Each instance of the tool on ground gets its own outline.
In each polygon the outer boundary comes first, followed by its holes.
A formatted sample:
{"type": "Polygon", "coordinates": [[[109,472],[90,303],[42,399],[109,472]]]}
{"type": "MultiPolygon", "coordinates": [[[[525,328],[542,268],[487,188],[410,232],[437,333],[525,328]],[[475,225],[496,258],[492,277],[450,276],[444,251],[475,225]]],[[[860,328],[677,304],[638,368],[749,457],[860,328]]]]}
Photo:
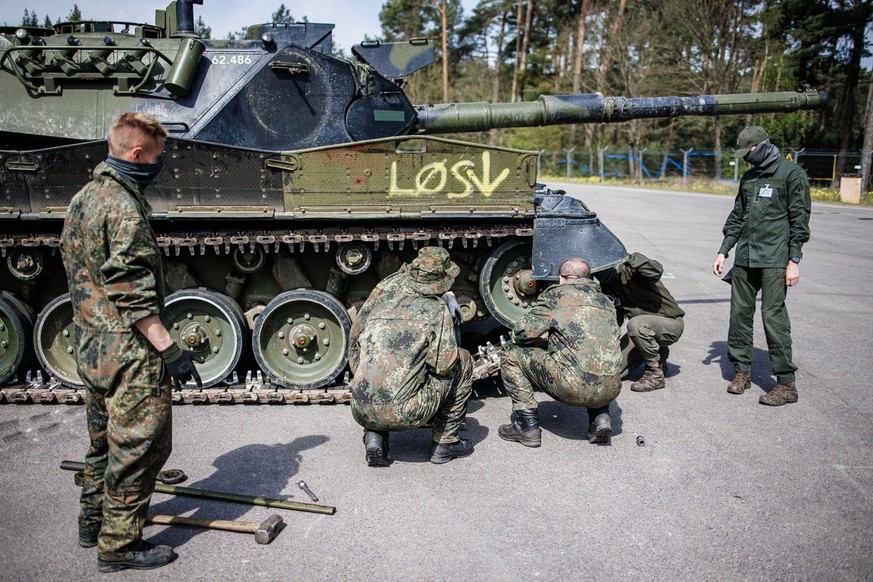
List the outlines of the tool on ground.
{"type": "Polygon", "coordinates": [[[282,530],[284,523],[281,516],[273,514],[261,523],[251,521],[208,519],[203,519],[180,516],[162,515],[148,515],[146,522],[162,525],[176,525],[191,526],[243,533],[253,533],[257,544],[269,544],[278,534],[282,530]]]}
{"type": "MultiPolygon", "coordinates": [[[[156,480],[164,484],[173,485],[183,482],[187,480],[187,476],[182,469],[169,469],[160,471],[156,477],[156,480]]],[[[85,464],[81,462],[66,460],[61,462],[60,468],[64,470],[75,471],[85,471],[85,464]]]]}
{"type": "Polygon", "coordinates": [[[304,480],[299,480],[297,484],[311,499],[313,502],[317,502],[318,498],[310,489],[304,480]]]}
{"type": "MultiPolygon", "coordinates": [[[[336,511],[335,507],[331,506],[251,496],[225,492],[207,490],[156,483],[154,491],[160,493],[226,501],[267,507],[333,515],[336,511]]],[[[60,469],[74,471],[83,471],[85,467],[84,463],[66,460],[61,463],[60,469]]]]}

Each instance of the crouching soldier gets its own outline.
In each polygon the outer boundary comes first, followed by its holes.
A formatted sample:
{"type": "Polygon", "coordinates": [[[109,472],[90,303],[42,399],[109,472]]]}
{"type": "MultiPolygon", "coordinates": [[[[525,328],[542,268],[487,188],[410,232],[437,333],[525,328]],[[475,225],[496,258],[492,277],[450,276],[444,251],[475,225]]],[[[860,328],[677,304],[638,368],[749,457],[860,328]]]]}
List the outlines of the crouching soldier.
{"type": "Polygon", "coordinates": [[[460,270],[444,248],[424,247],[405,270],[393,275],[374,291],[362,307],[351,333],[350,363],[354,370],[351,405],[353,417],[365,429],[364,438],[366,460],[370,466],[389,466],[389,431],[411,430],[432,422],[432,448],[430,462],[440,464],[473,453],[472,443],[459,437],[460,425],[465,416],[472,387],[472,361],[469,353],[459,346],[453,313],[460,310],[449,291],[460,270]]]}
{"type": "Polygon", "coordinates": [[[611,299],[601,293],[599,284],[591,279],[589,265],[581,259],[571,259],[561,265],[559,283],[546,288],[527,314],[517,322],[512,331],[512,342],[508,344],[501,366],[501,379],[512,400],[513,412],[511,424],[499,426],[498,435],[505,440],[517,442],[529,447],[540,447],[541,441],[537,402],[534,397],[534,389],[541,389],[557,400],[568,405],[587,408],[589,417],[588,438],[591,443],[607,443],[612,433],[608,404],[617,397],[621,388],[621,357],[615,308],[611,299]]]}

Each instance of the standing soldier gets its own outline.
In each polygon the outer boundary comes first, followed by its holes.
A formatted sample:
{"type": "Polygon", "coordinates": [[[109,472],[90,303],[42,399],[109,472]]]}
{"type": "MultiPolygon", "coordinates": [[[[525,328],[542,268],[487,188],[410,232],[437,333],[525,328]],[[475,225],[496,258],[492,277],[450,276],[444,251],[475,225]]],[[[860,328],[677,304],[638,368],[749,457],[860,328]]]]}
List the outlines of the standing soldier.
{"type": "Polygon", "coordinates": [[[513,411],[512,422],[499,427],[498,435],[505,440],[517,442],[529,447],[540,447],[541,441],[537,402],[534,397],[534,388],[542,389],[555,399],[568,405],[587,408],[589,417],[588,440],[593,443],[607,443],[612,433],[608,404],[617,397],[621,388],[621,356],[615,307],[610,299],[600,292],[599,284],[592,280],[588,263],[580,259],[571,259],[561,265],[558,284],[547,287],[527,314],[516,323],[512,331],[512,342],[508,344],[501,366],[501,378],[512,400],[513,411]]]}
{"type": "Polygon", "coordinates": [[[178,387],[193,377],[200,384],[191,352],[180,350],[160,320],[164,297],[161,257],[148,217],[151,210],[142,193],[160,172],[166,131],[155,118],[139,113],[125,113],[113,123],[107,135],[109,158],[94,169],[93,180],[72,198],[60,241],[72,301],[78,372],[86,388],[86,408],[90,443],[80,501],[79,544],[83,547],[98,547],[98,565],[100,572],[155,568],[171,562],[176,556],[172,548],[142,541],[142,531],[157,474],[171,453],[171,396],[164,368],[178,387]]]}
{"type": "Polygon", "coordinates": [[[624,369],[626,373],[631,373],[643,362],[646,367],[644,375],[630,386],[632,391],[647,392],[664,388],[669,346],[678,341],[684,330],[684,312],[662,282],[663,268],[659,262],[651,259],[640,253],[632,253],[617,268],[609,270],[599,276],[604,292],[617,297],[618,301],[617,309],[620,317],[627,320],[627,333],[621,339],[624,369]]]}
{"type": "Polygon", "coordinates": [[[430,462],[440,464],[473,453],[472,443],[459,437],[460,424],[465,417],[467,404],[472,390],[472,361],[469,353],[458,345],[453,312],[457,304],[448,293],[460,270],[444,248],[424,247],[405,270],[393,275],[387,284],[376,288],[362,308],[351,337],[350,362],[355,371],[351,387],[353,419],[365,428],[364,441],[367,461],[370,466],[389,466],[389,431],[402,431],[420,427],[432,420],[432,448],[430,462]]]}
{"type": "Polygon", "coordinates": [[[777,406],[798,401],[798,395],[795,383],[796,366],[793,361],[789,316],[785,302],[788,287],[798,284],[802,247],[810,238],[809,222],[811,207],[808,178],[803,169],[781,155],[777,147],[772,145],[765,130],[757,126],[749,126],[739,134],[734,158],[741,157],[753,166],[742,177],[734,207],[723,227],[724,239],[713,265],[713,273],[721,278],[727,253],[736,245],[731,281],[731,303],[728,339],[728,358],[735,366],[735,377],[726,390],[731,394],[740,394],[751,387],[750,377],[753,347],[753,324],[757,294],[761,290],[762,300],[761,312],[772,371],[776,376],[777,386],[758,400],[763,404],[777,406]]]}

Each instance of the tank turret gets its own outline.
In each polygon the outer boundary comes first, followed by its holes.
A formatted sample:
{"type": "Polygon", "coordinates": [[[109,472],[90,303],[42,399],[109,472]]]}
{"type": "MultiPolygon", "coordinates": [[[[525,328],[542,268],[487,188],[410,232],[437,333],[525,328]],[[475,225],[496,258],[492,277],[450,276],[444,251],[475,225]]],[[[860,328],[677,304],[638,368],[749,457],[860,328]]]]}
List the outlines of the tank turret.
{"type": "Polygon", "coordinates": [[[824,92],[808,91],[682,97],[611,97],[595,94],[541,96],[537,101],[517,103],[464,103],[413,105],[402,89],[406,76],[434,61],[433,46],[424,38],[402,43],[365,43],[352,47],[353,60],[332,57],[331,25],[314,23],[266,24],[249,27],[247,39],[238,41],[200,39],[193,33],[193,2],[180,0],[157,12],[155,25],[120,22],[61,23],[48,35],[44,29],[7,29],[0,42],[0,147],[10,149],[35,148],[103,138],[110,122],[119,114],[136,108],[157,116],[176,137],[243,147],[281,150],[313,148],[402,135],[455,133],[503,128],[584,123],[622,122],[633,119],[796,111],[821,107],[828,101],[824,92]]]}
{"type": "Polygon", "coordinates": [[[182,390],[175,398],[188,402],[332,402],[349,398],[343,386],[350,322],[376,283],[411,259],[421,245],[442,245],[462,269],[453,286],[466,327],[509,326],[530,309],[566,257],[586,257],[595,272],[615,265],[627,256],[624,246],[583,202],[537,182],[538,153],[458,141],[439,135],[497,128],[619,121],[644,118],[793,111],[824,106],[828,96],[816,91],[687,97],[605,97],[599,94],[544,96],[533,102],[414,105],[403,91],[405,77],[433,61],[433,47],[425,40],[355,45],[352,60],[332,56],[331,24],[305,23],[252,25],[243,41],[199,39],[193,29],[193,0],[180,0],[157,12],[154,24],[103,21],[63,23],[52,29],[0,28],[0,400],[76,402],[82,399],[74,352],[71,306],[57,246],[67,205],[106,155],[105,131],[119,114],[135,109],[158,117],[168,130],[163,171],[145,193],[152,210],[151,222],[164,255],[167,299],[163,320],[179,345],[204,357],[199,371],[206,390],[182,390]]]}

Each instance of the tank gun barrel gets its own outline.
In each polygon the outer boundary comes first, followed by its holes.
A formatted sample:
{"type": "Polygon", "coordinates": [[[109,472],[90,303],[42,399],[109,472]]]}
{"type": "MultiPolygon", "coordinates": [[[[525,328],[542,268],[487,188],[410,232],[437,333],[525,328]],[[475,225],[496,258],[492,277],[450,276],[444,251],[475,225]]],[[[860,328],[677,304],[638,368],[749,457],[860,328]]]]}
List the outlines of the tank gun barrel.
{"type": "Polygon", "coordinates": [[[434,134],[491,130],[495,128],[527,127],[584,123],[617,122],[635,119],[782,112],[817,109],[826,106],[828,99],[827,93],[815,90],[781,92],[705,95],[690,97],[605,97],[601,93],[541,96],[535,101],[508,103],[494,103],[478,102],[420,105],[416,106],[419,133],[434,134]]]}

